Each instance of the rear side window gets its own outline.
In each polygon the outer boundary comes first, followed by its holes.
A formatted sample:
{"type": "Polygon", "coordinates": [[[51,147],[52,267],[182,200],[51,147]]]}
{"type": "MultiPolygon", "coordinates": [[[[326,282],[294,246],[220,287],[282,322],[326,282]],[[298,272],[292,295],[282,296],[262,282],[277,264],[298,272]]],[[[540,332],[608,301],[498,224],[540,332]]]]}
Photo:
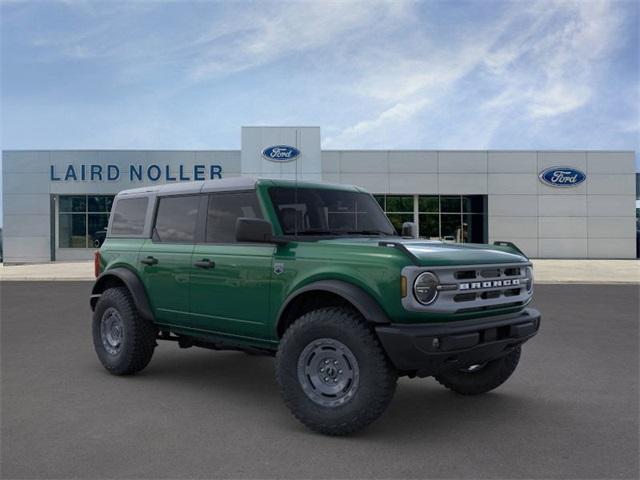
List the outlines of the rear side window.
{"type": "Polygon", "coordinates": [[[143,233],[148,202],[148,197],[139,197],[135,198],[128,198],[118,199],[115,206],[110,234],[117,235],[140,235],[143,233]]]}
{"type": "Polygon", "coordinates": [[[195,237],[196,225],[200,200],[200,195],[191,195],[189,196],[165,197],[159,199],[155,227],[153,233],[153,240],[157,242],[178,243],[194,243],[195,237]]]}
{"type": "Polygon", "coordinates": [[[206,238],[206,243],[236,243],[235,232],[236,221],[239,217],[254,218],[263,218],[255,192],[238,192],[236,193],[227,193],[211,194],[209,197],[207,221],[206,238]]]}

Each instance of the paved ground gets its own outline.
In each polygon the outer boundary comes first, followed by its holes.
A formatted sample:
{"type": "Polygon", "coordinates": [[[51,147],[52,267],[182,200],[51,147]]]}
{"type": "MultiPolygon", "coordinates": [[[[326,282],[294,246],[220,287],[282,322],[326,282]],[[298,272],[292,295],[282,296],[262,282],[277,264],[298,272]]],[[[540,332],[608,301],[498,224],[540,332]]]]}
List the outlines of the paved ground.
{"type": "Polygon", "coordinates": [[[2,478],[239,478],[354,478],[638,478],[638,286],[538,286],[536,305],[545,315],[541,333],[528,345],[516,375],[498,391],[476,398],[462,398],[441,388],[432,380],[401,380],[395,399],[385,416],[365,432],[349,438],[329,438],[310,433],[293,419],[281,402],[273,380],[273,363],[269,358],[194,349],[180,350],[173,344],[161,344],[147,370],[135,377],[119,378],[108,375],[97,362],[91,346],[87,300],[90,283],[1,283],[2,478]]]}
{"type": "MultiPolygon", "coordinates": [[[[607,284],[630,283],[640,284],[640,260],[576,260],[554,259],[533,259],[535,277],[537,283],[600,283],[607,284]]],[[[0,281],[23,281],[27,280],[48,281],[60,280],[71,281],[92,280],[94,277],[93,262],[56,262],[52,263],[23,265],[12,265],[6,266],[0,263],[0,281]]]]}

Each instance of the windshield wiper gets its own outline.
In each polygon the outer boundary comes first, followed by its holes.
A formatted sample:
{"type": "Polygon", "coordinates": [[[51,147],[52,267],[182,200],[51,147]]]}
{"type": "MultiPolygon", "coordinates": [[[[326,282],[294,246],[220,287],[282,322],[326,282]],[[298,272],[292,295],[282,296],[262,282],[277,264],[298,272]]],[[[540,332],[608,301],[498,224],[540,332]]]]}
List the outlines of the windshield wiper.
{"type": "Polygon", "coordinates": [[[372,235],[379,235],[390,236],[394,236],[394,235],[384,231],[378,230],[360,230],[356,231],[349,231],[345,233],[349,234],[353,234],[372,235]]]}
{"type": "Polygon", "coordinates": [[[346,232],[333,231],[329,230],[315,230],[311,229],[313,230],[305,230],[299,231],[298,230],[297,235],[342,235],[346,233],[346,232]]]}
{"type": "Polygon", "coordinates": [[[355,231],[337,230],[339,231],[333,230],[309,229],[296,232],[299,235],[334,235],[338,236],[353,235],[390,236],[395,236],[392,234],[379,230],[361,230],[355,231]]]}

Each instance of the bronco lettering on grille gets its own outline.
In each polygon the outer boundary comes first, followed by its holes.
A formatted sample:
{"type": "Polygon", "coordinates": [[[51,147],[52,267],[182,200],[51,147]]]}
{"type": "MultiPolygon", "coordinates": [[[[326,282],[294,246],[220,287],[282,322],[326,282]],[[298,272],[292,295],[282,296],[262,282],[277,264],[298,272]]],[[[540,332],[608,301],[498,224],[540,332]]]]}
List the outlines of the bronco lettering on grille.
{"type": "Polygon", "coordinates": [[[520,279],[506,279],[504,280],[496,280],[490,281],[474,282],[460,283],[458,287],[460,291],[461,290],[474,290],[488,288],[503,287],[512,286],[516,286],[520,285],[520,279]]]}

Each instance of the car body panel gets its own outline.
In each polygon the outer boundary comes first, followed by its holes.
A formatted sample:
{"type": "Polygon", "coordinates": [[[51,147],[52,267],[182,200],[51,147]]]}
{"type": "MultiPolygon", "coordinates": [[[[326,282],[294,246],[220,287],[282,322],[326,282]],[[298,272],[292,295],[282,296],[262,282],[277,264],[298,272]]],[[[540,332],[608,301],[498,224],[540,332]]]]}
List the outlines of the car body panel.
{"type": "MultiPolygon", "coordinates": [[[[361,236],[322,238],[281,238],[282,232],[268,194],[269,187],[316,188],[363,192],[359,187],[261,179],[254,182],[244,180],[227,187],[226,191],[255,188],[264,218],[272,224],[276,241],[265,244],[204,244],[201,239],[190,245],[155,243],[150,239],[130,239],[107,236],[100,250],[102,272],[121,265],[131,269],[141,278],[158,324],[170,327],[171,331],[218,335],[257,345],[277,345],[277,326],[283,303],[314,282],[333,280],[352,284],[370,297],[394,324],[421,324],[450,322],[488,317],[521,311],[526,305],[508,306],[492,310],[452,314],[405,310],[402,303],[401,271],[410,265],[430,268],[500,264],[528,264],[528,259],[514,248],[504,245],[454,244],[437,241],[407,239],[395,236],[361,236]],[[213,269],[201,269],[193,265],[204,258],[216,263],[213,269]],[[159,261],[154,265],[145,265],[140,262],[150,255],[159,261]]],[[[195,193],[215,191],[215,182],[194,182],[195,193]]],[[[153,200],[166,194],[161,187],[155,187],[149,194],[153,200]]],[[[190,190],[184,185],[175,191],[183,194],[190,190]]]]}

